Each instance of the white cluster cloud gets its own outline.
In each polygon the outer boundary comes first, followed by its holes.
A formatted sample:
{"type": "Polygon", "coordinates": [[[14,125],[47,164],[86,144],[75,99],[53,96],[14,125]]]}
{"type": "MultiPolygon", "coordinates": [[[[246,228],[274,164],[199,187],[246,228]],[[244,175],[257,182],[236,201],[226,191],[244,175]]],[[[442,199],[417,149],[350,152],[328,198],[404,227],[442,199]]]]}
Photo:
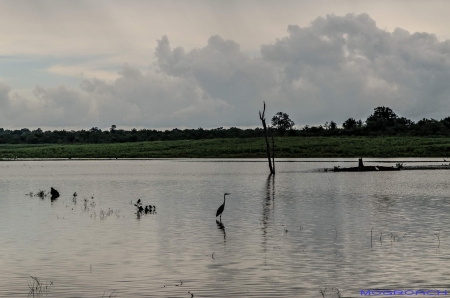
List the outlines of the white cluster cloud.
{"type": "Polygon", "coordinates": [[[126,126],[151,127],[194,127],[243,126],[259,125],[258,110],[262,109],[262,102],[266,100],[268,117],[279,111],[287,112],[298,125],[319,124],[332,120],[341,123],[349,117],[365,119],[376,107],[382,105],[392,107],[396,113],[414,120],[424,117],[442,118],[450,115],[450,41],[439,41],[434,34],[414,33],[398,28],[391,32],[378,28],[375,21],[366,14],[348,14],[344,16],[329,15],[317,18],[307,27],[288,25],[288,36],[281,38],[270,44],[262,45],[260,57],[252,57],[240,50],[239,44],[216,35],[209,38],[206,46],[188,51],[181,47],[172,48],[166,35],[158,40],[155,55],[157,67],[144,74],[138,68],[125,64],[115,80],[86,79],[81,82],[79,90],[72,90],[66,87],[44,88],[37,86],[34,92],[35,98],[26,99],[11,93],[8,86],[0,82],[0,107],[4,125],[12,127],[51,126],[107,127],[113,124],[126,126]]]}

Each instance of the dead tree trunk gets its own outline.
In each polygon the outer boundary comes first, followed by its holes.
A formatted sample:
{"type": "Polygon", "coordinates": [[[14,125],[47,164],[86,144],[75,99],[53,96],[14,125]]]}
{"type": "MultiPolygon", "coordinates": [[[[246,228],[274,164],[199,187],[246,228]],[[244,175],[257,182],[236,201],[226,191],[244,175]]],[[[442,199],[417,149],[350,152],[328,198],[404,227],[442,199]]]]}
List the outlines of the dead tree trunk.
{"type": "MultiPolygon", "coordinates": [[[[271,155],[270,150],[270,144],[269,144],[267,128],[265,120],[265,101],[264,103],[264,107],[263,112],[259,111],[259,116],[262,122],[264,130],[265,136],[266,146],[266,150],[269,166],[271,176],[273,174],[275,174],[275,169],[274,164],[272,165],[271,155]]],[[[272,136],[272,141],[274,145],[273,136],[272,134],[272,136]]]]}
{"type": "Polygon", "coordinates": [[[269,131],[271,131],[272,145],[272,160],[273,170],[273,174],[275,174],[275,163],[274,159],[275,155],[275,151],[274,134],[272,129],[269,131]]]}

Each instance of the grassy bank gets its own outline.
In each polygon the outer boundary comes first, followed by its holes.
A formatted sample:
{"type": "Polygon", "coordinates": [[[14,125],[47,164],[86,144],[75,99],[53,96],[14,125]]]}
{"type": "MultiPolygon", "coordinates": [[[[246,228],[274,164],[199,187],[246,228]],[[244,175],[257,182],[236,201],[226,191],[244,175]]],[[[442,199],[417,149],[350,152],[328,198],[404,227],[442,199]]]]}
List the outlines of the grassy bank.
{"type": "MultiPolygon", "coordinates": [[[[248,158],[265,157],[265,144],[263,138],[248,138],[246,139],[222,139],[166,141],[108,144],[58,145],[0,145],[0,158],[12,158],[16,156],[20,158],[163,158],[248,158]]],[[[380,137],[376,138],[362,137],[285,137],[275,139],[276,149],[276,157],[359,157],[445,157],[450,155],[450,138],[400,137],[380,137]]]]}

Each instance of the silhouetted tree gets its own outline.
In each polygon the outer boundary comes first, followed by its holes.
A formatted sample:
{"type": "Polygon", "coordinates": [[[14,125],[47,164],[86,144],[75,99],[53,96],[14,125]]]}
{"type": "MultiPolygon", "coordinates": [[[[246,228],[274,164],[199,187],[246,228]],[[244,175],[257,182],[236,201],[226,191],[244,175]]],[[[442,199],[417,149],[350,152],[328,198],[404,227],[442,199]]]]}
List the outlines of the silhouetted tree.
{"type": "Polygon", "coordinates": [[[430,119],[424,118],[417,123],[418,127],[420,127],[421,133],[423,135],[433,135],[437,133],[441,128],[441,123],[434,119],[430,119]]]}
{"type": "Polygon", "coordinates": [[[343,128],[347,130],[355,129],[357,125],[357,121],[353,118],[350,118],[346,120],[343,124],[343,128]]]}
{"type": "Polygon", "coordinates": [[[337,124],[333,121],[330,121],[329,128],[328,126],[329,130],[335,130],[337,128],[337,124]]]}
{"type": "Polygon", "coordinates": [[[443,119],[442,118],[441,122],[445,127],[446,129],[450,129],[450,117],[447,117],[443,119]]]}
{"type": "Polygon", "coordinates": [[[367,118],[366,122],[367,128],[371,131],[384,131],[389,128],[394,126],[398,116],[388,107],[381,106],[383,107],[378,107],[374,109],[374,113],[367,118]]]}
{"type": "Polygon", "coordinates": [[[273,127],[277,129],[280,133],[284,133],[288,130],[292,129],[295,124],[291,119],[290,119],[288,114],[281,112],[279,112],[275,114],[271,120],[271,123],[273,127]]]}
{"type": "Polygon", "coordinates": [[[378,107],[374,109],[374,114],[370,116],[369,116],[368,120],[377,119],[382,119],[386,121],[392,122],[396,120],[398,117],[393,111],[393,110],[388,107],[381,106],[383,107],[378,107]]]}

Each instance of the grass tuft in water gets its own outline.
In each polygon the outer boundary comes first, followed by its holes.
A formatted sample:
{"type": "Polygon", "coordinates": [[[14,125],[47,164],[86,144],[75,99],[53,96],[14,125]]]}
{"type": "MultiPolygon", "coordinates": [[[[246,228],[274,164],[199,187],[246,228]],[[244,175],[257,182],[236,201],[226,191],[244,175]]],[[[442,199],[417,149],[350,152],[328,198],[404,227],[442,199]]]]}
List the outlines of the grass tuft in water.
{"type": "Polygon", "coordinates": [[[107,298],[117,297],[117,295],[113,293],[117,290],[113,290],[109,296],[105,296],[106,290],[104,293],[102,297],[103,298],[109,297],[107,298]]]}
{"type": "Polygon", "coordinates": [[[338,288],[336,287],[329,288],[325,286],[324,288],[320,287],[319,290],[319,291],[323,298],[340,298],[342,297],[338,288]]]}
{"type": "Polygon", "coordinates": [[[29,289],[29,294],[27,295],[34,297],[38,297],[44,294],[48,294],[48,293],[50,289],[53,285],[53,281],[46,281],[39,279],[41,278],[35,277],[30,275],[30,278],[27,280],[29,289]]]}

